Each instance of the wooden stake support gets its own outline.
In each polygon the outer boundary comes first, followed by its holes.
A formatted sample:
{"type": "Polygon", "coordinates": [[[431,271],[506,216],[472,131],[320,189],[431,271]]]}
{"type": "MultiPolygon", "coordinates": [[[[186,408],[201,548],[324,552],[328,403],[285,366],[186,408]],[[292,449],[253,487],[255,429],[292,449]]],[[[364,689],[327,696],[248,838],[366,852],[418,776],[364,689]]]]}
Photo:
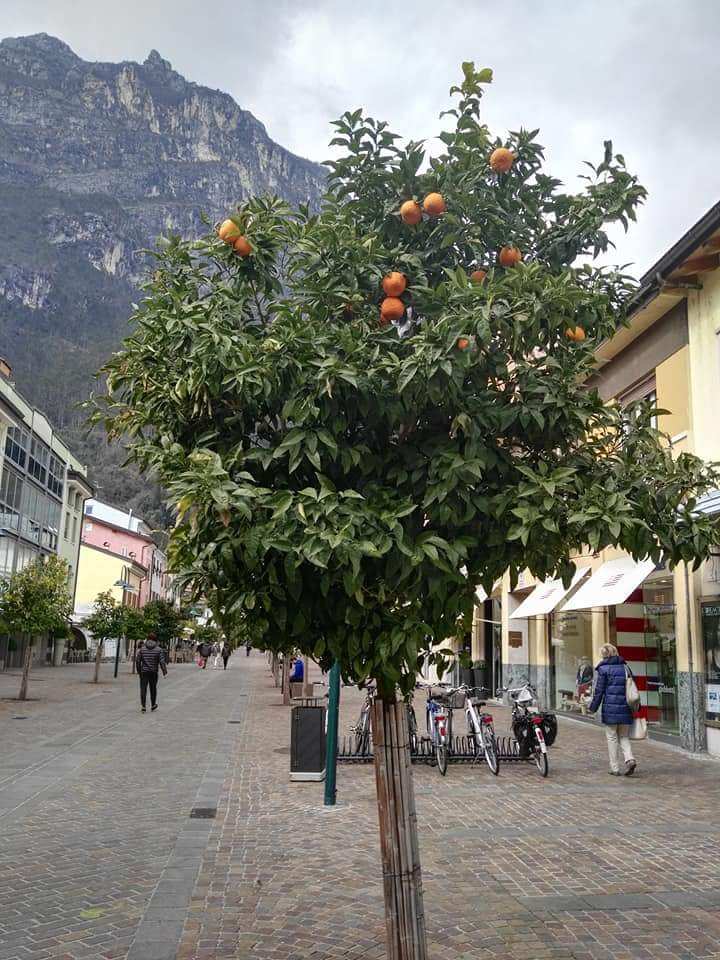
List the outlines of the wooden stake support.
{"type": "Polygon", "coordinates": [[[427,960],[427,951],[417,824],[407,722],[407,711],[404,702],[388,703],[376,698],[372,706],[371,716],[378,805],[386,919],[387,951],[388,960],[427,960]]]}

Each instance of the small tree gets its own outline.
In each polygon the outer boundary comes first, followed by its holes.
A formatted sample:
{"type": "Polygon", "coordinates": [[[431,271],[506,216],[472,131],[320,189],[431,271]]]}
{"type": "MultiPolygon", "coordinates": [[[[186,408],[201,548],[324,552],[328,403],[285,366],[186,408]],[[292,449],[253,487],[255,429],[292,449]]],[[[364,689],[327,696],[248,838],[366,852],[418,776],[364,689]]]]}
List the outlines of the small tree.
{"type": "Polygon", "coordinates": [[[147,603],[143,609],[143,613],[147,632],[154,632],[160,645],[169,652],[175,645],[181,634],[184,621],[181,612],[170,603],[163,600],[155,600],[147,603]]]}
{"type": "Polygon", "coordinates": [[[122,622],[121,626],[122,634],[125,638],[127,650],[132,656],[132,670],[135,671],[135,655],[139,641],[145,637],[151,628],[149,628],[144,614],[144,609],[140,609],[133,607],[122,607],[122,622]]]}
{"type": "Polygon", "coordinates": [[[105,419],[111,438],[127,434],[138,463],[157,472],[178,505],[179,521],[170,543],[173,567],[188,571],[203,592],[221,591],[227,613],[243,612],[271,650],[294,646],[327,668],[337,660],[347,680],[378,683],[373,716],[389,958],[426,957],[417,833],[402,695],[411,691],[424,656],[444,666],[443,640],[455,634],[458,615],[471,615],[474,590],[509,571],[512,583],[526,566],[540,578],[556,572],[569,581],[574,551],[617,545],[633,555],[673,563],[703,558],[716,536],[711,520],[693,513],[694,498],[719,482],[715,473],[689,454],[673,458],[646,409],[631,417],[584,385],[595,367],[594,348],[624,324],[633,282],[591,261],[609,247],[606,224],[629,225],[645,192],[609,142],[581,192],[572,195],[543,170],[543,151],[533,131],[521,130],[496,139],[480,118],[480,97],[492,74],[465,63],[452,128],[440,132],[444,152],[428,159],[421,143],[405,142],[359,109],[340,118],[335,140],[347,153],[331,165],[328,193],[320,213],[253,198],[213,235],[196,242],[166,241],[124,349],[107,366],[105,419]]]}
{"type": "Polygon", "coordinates": [[[99,594],[94,602],[92,613],[84,619],[83,626],[91,632],[96,642],[95,662],[93,682],[97,683],[99,679],[100,663],[102,656],[104,644],[107,639],[116,638],[119,644],[123,631],[124,618],[125,614],[123,606],[117,602],[110,591],[106,591],[99,594]]]}
{"type": "Polygon", "coordinates": [[[39,559],[14,574],[0,585],[0,616],[8,632],[26,634],[28,638],[23,664],[19,700],[26,700],[34,643],[40,634],[65,630],[74,605],[67,586],[69,569],[66,562],[55,556],[50,556],[45,560],[39,559]]]}
{"type": "Polygon", "coordinates": [[[215,643],[220,641],[222,637],[220,629],[216,626],[210,624],[196,627],[193,639],[196,644],[205,643],[211,646],[215,643]]]}

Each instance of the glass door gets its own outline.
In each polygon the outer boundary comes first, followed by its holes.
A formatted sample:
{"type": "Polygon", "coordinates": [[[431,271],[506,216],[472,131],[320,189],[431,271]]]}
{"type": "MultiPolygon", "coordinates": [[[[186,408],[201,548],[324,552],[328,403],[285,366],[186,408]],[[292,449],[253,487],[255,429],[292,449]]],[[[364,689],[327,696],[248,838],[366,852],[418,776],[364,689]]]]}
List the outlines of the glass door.
{"type": "Polygon", "coordinates": [[[645,664],[646,675],[648,722],[669,733],[678,733],[679,727],[677,696],[677,670],[676,655],[675,610],[672,577],[662,576],[654,580],[647,581],[643,587],[645,664]]]}

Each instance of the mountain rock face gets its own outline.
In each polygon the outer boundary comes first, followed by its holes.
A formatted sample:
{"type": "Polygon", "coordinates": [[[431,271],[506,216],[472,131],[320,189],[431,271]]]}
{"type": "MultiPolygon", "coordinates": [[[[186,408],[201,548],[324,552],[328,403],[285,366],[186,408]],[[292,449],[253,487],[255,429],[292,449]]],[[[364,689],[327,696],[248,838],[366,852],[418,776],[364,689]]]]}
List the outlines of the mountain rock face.
{"type": "Polygon", "coordinates": [[[201,215],[217,220],[250,194],[274,193],[292,202],[317,202],[323,188],[324,168],[292,154],[272,141],[261,123],[226,94],[186,81],[154,49],[144,63],[93,63],[82,60],[61,40],[41,34],[0,41],[0,351],[13,365],[19,389],[49,415],[80,455],[84,455],[103,487],[99,496],[133,506],[139,491],[112,489],[116,470],[104,477],[109,457],[97,440],[83,441],[80,429],[83,416],[75,407],[91,391],[93,374],[127,331],[127,319],[148,259],[141,251],[153,247],[159,235],[174,232],[189,236],[206,231],[201,215]]]}

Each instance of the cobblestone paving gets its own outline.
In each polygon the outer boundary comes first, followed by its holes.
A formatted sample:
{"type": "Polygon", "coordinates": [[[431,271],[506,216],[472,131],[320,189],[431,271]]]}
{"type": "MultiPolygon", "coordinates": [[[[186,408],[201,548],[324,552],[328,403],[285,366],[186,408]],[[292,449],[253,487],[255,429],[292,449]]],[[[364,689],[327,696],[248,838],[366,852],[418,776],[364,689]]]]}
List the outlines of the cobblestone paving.
{"type": "MultiPolygon", "coordinates": [[[[340,766],[337,808],[324,808],[321,784],[289,783],[289,718],[261,655],[233,657],[228,674],[178,666],[161,686],[161,708],[155,716],[138,714],[134,678],[124,676],[95,688],[87,683],[91,667],[41,671],[30,693],[44,697],[25,706],[0,701],[0,960],[128,958],[132,960],[195,960],[225,957],[295,960],[385,957],[373,767],[340,766]],[[192,807],[218,808],[215,819],[190,819],[192,807]]],[[[546,781],[528,764],[503,764],[497,780],[482,766],[452,765],[445,780],[431,767],[417,766],[415,777],[431,960],[636,960],[720,960],[720,763],[693,759],[654,743],[638,745],[639,772],[632,778],[608,778],[603,731],[570,720],[562,723],[546,781]]],[[[340,729],[345,732],[360,707],[359,693],[345,689],[340,729]]],[[[507,712],[495,710],[499,731],[507,730],[507,712]]]]}

